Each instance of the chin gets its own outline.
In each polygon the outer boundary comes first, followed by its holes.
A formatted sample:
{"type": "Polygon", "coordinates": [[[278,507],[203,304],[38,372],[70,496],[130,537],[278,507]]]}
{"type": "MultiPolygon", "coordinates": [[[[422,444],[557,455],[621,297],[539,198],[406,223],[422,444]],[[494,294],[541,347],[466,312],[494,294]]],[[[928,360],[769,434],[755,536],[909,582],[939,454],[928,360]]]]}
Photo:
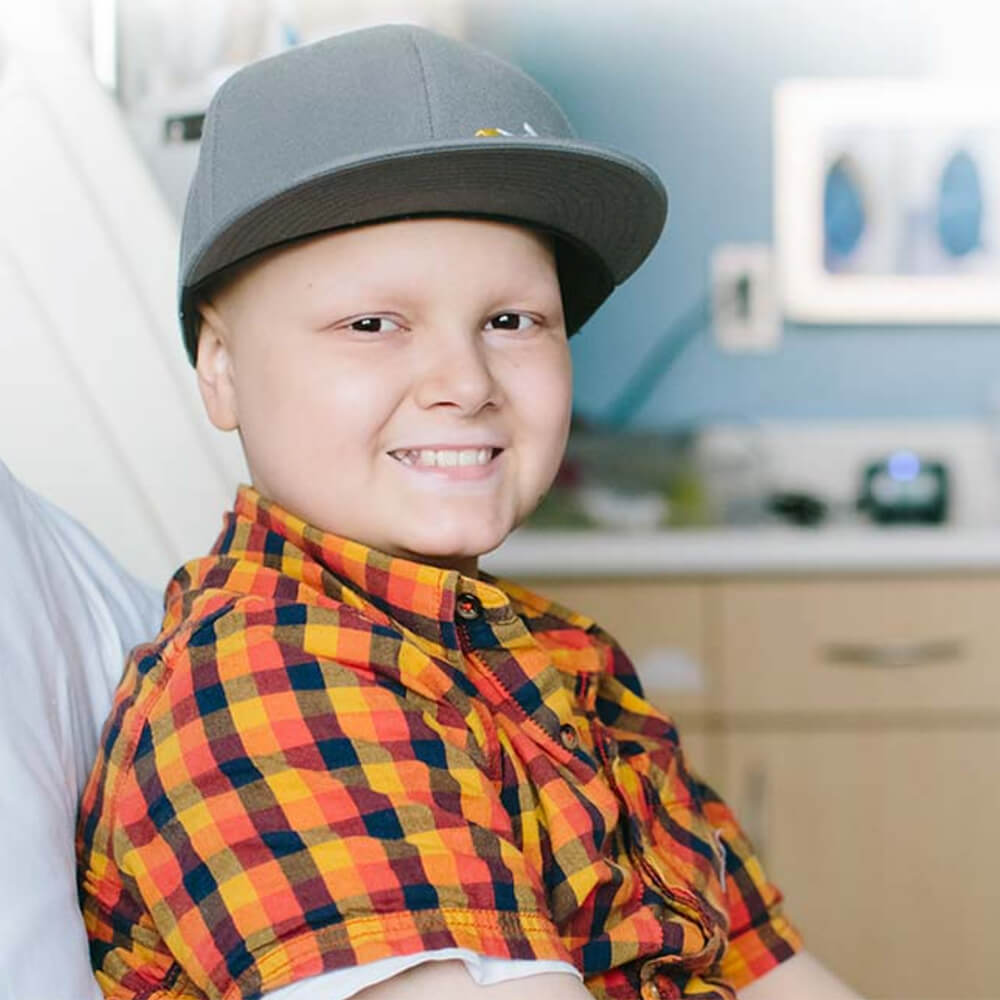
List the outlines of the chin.
{"type": "Polygon", "coordinates": [[[495,549],[503,542],[509,532],[498,530],[489,532],[483,531],[472,533],[463,533],[461,538],[449,536],[445,533],[435,533],[429,536],[410,539],[407,548],[419,556],[436,559],[474,559],[495,549]]]}

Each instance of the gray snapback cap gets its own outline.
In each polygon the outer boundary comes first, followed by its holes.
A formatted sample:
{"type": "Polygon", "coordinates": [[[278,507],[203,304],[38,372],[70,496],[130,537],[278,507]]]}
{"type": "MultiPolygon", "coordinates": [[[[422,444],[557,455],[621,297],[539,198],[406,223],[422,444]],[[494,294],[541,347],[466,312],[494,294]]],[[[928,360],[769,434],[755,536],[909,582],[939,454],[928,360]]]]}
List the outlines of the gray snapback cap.
{"type": "Polygon", "coordinates": [[[468,215],[523,223],[554,234],[568,332],[574,333],[620,283],[636,270],[655,245],[666,219],[667,195],[657,174],[643,162],[617,151],[579,141],[558,105],[537,83],[519,69],[478,48],[412,25],[384,25],[341,34],[249,65],[225,80],[207,110],[197,168],[189,191],[182,229],[179,274],[179,308],[186,350],[194,363],[197,329],[194,301],[198,288],[230,266],[270,247],[336,228],[422,215],[468,215]]]}

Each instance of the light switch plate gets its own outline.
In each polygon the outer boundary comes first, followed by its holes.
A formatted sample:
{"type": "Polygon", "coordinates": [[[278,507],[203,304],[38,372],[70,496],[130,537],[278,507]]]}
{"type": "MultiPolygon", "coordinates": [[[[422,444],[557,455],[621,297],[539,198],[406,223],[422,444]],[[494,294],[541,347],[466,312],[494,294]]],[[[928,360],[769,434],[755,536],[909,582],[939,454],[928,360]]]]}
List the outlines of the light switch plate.
{"type": "Polygon", "coordinates": [[[725,243],[717,246],[711,255],[710,278],[713,331],[717,342],[722,349],[729,352],[768,352],[776,349],[781,339],[781,320],[777,301],[773,252],[769,245],[752,243],[725,243]]]}

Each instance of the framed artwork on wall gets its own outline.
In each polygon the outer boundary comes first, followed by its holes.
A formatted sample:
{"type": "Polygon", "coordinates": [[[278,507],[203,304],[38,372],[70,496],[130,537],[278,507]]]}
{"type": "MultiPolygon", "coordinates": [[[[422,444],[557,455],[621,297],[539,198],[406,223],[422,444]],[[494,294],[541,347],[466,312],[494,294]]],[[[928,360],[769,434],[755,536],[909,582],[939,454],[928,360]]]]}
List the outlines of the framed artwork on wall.
{"type": "Polygon", "coordinates": [[[807,323],[991,324],[1000,322],[1000,103],[987,83],[857,78],[787,80],[776,89],[774,105],[774,213],[778,282],[786,318],[807,323]]]}

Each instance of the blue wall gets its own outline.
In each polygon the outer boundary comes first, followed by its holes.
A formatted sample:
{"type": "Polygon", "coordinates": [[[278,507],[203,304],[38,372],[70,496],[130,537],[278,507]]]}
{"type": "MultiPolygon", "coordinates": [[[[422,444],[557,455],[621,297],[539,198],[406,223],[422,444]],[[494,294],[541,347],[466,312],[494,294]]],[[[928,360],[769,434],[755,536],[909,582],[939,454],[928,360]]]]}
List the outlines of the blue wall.
{"type": "MultiPolygon", "coordinates": [[[[471,29],[474,39],[518,62],[558,99],[582,136],[611,144],[646,159],[664,178],[672,202],[665,236],[641,270],[616,293],[574,341],[578,411],[599,418],[660,334],[706,293],[708,260],[713,245],[725,241],[772,241],[771,96],[775,83],[788,76],[925,75],[930,67],[927,31],[912,0],[840,0],[684,0],[639,4],[636,0],[596,5],[550,1],[479,14],[471,29]]],[[[712,419],[879,418],[965,418],[983,415],[991,383],[1000,378],[1000,328],[787,327],[778,351],[767,355],[731,355],[720,352],[707,330],[689,345],[636,416],[635,425],[673,428],[712,419]]]]}

